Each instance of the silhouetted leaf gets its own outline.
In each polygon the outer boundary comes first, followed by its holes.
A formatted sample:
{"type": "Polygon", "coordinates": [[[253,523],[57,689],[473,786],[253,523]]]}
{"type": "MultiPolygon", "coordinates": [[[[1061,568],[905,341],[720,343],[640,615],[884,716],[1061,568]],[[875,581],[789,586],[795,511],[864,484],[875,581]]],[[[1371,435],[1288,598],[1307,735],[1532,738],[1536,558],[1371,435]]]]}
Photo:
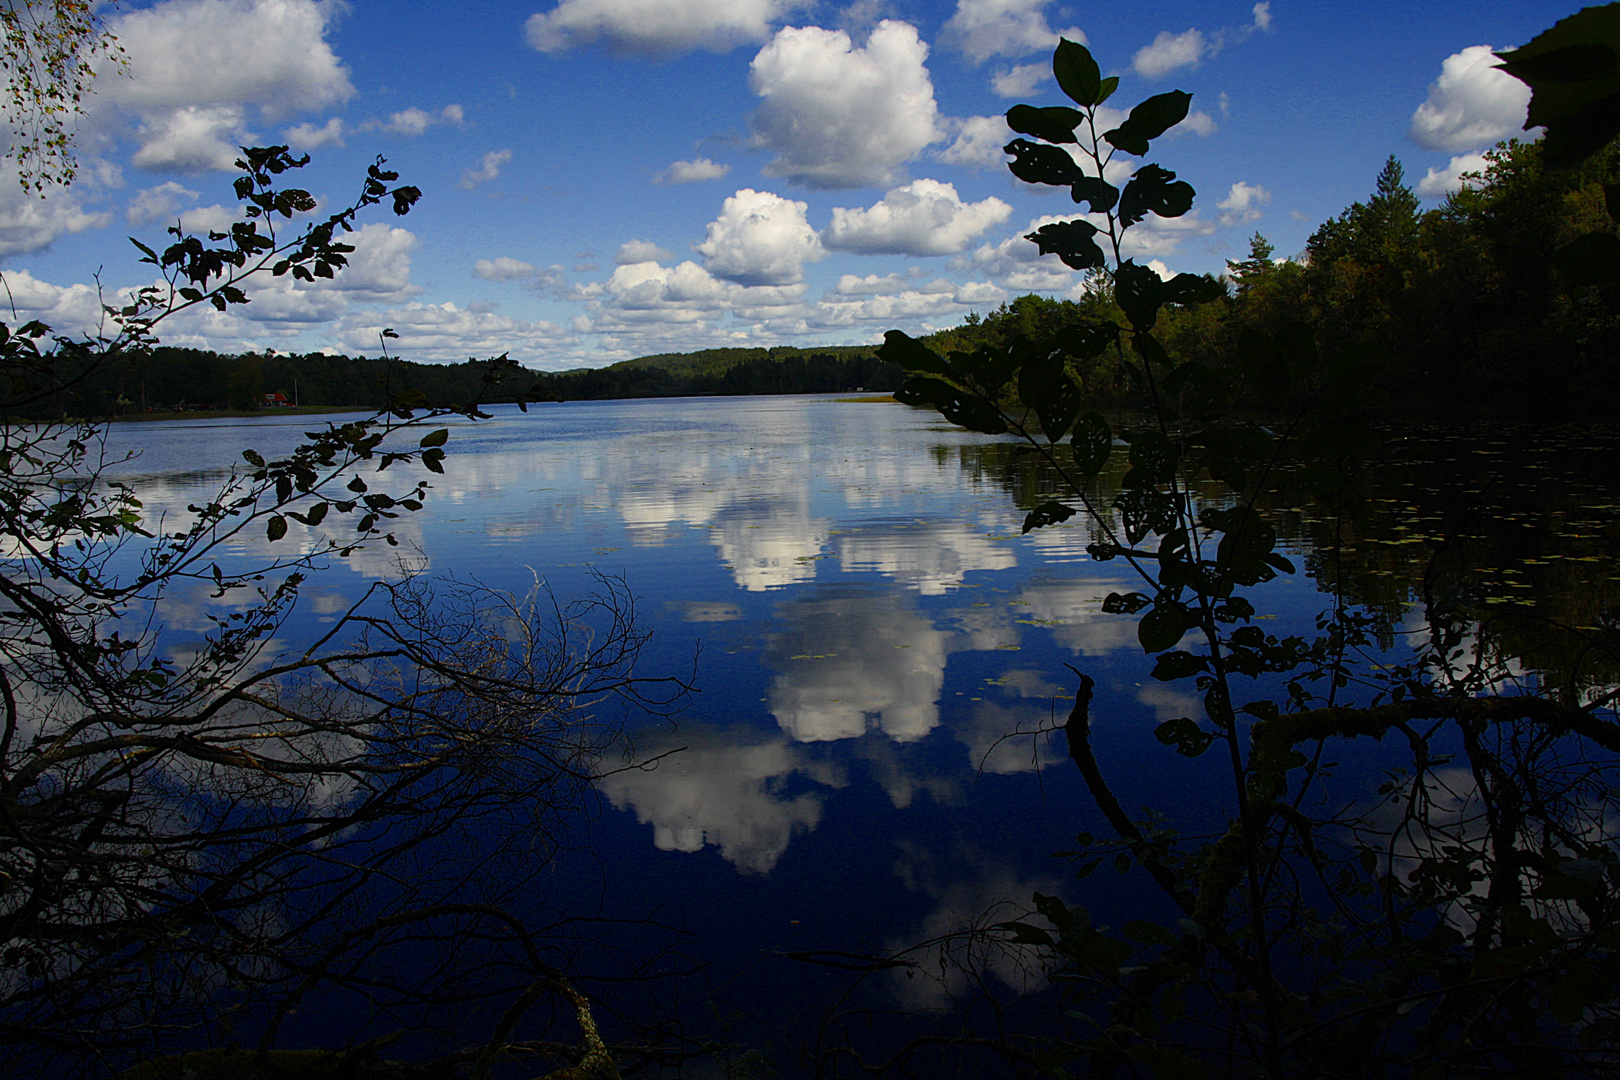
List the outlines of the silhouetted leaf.
{"type": "Polygon", "coordinates": [[[1149,430],[1126,433],[1123,437],[1130,441],[1129,460],[1132,467],[1122,483],[1125,488],[1143,487],[1169,483],[1174,480],[1179,462],[1179,457],[1175,445],[1161,432],[1149,430]]]}
{"type": "Polygon", "coordinates": [[[1119,200],[1120,194],[1118,189],[1100,178],[1087,176],[1071,185],[1071,194],[1073,201],[1078,204],[1089,203],[1089,209],[1096,213],[1105,213],[1114,207],[1119,200]]]}
{"type": "Polygon", "coordinates": [[[1128,593],[1109,593],[1103,602],[1102,609],[1106,614],[1134,614],[1151,604],[1151,598],[1141,593],[1135,592],[1128,593]]]}
{"type": "Polygon", "coordinates": [[[1054,501],[1048,501],[1036,507],[1027,514],[1021,531],[1026,534],[1035,529],[1068,520],[1076,513],[1074,509],[1054,501]]]}
{"type": "Polygon", "coordinates": [[[1115,500],[1115,508],[1119,511],[1128,542],[1134,544],[1139,542],[1150,533],[1163,533],[1174,527],[1176,519],[1176,501],[1172,494],[1143,486],[1124,489],[1115,500]]]}
{"type": "Polygon", "coordinates": [[[1105,265],[1106,261],[1103,251],[1093,239],[1098,229],[1088,221],[1078,219],[1048,224],[1025,237],[1036,243],[1042,254],[1058,254],[1061,260],[1072,269],[1083,270],[1105,265]]]}
{"type": "Polygon", "coordinates": [[[1064,38],[1059,41],[1053,56],[1053,72],[1060,89],[1076,103],[1085,106],[1096,105],[1100,99],[1100,68],[1090,52],[1085,46],[1064,38]]]}
{"type": "Polygon", "coordinates": [[[1097,475],[1105,465],[1111,453],[1113,441],[1113,433],[1106,420],[1097,412],[1088,412],[1075,422],[1071,443],[1075,470],[1083,478],[1090,478],[1097,475]]]}
{"type": "Polygon", "coordinates": [[[1192,719],[1184,717],[1166,722],[1157,726],[1154,733],[1157,740],[1165,745],[1175,746],[1179,754],[1189,757],[1198,757],[1207,750],[1214,740],[1215,736],[1202,730],[1192,719]]]}
{"type": "Polygon", "coordinates": [[[1059,147],[1016,139],[1003,146],[1004,151],[1015,159],[1007,165],[1015,176],[1028,183],[1061,186],[1071,186],[1085,179],[1086,175],[1072,156],[1059,147]]]}
{"type": "Polygon", "coordinates": [[[1127,259],[1119,267],[1115,277],[1115,299],[1133,327],[1139,331],[1152,329],[1163,301],[1164,284],[1156,270],[1127,259]]]}
{"type": "Polygon", "coordinates": [[[1111,345],[1118,341],[1119,327],[1111,322],[1071,324],[1063,327],[1054,335],[1054,346],[1074,359],[1088,360],[1098,357],[1111,345]]]}
{"type": "Polygon", "coordinates": [[[1145,653],[1159,653],[1173,648],[1196,623],[1191,614],[1183,603],[1161,596],[1138,623],[1138,638],[1145,653]]]}
{"type": "Polygon", "coordinates": [[[1173,396],[1179,394],[1185,387],[1197,385],[1211,385],[1217,383],[1219,377],[1207,365],[1197,361],[1189,361],[1175,367],[1164,379],[1161,384],[1161,389],[1166,395],[1173,396]]]}
{"type": "Polygon", "coordinates": [[[1125,924],[1121,929],[1124,934],[1134,940],[1149,945],[1174,946],[1176,942],[1175,934],[1164,926],[1142,920],[1136,920],[1125,924]]]}
{"type": "Polygon", "coordinates": [[[949,365],[936,353],[901,331],[892,330],[885,333],[883,345],[879,347],[878,357],[881,361],[895,364],[907,372],[922,372],[938,375],[950,375],[949,365]]]}
{"type": "Polygon", "coordinates": [[[1009,109],[1006,115],[1006,122],[1012,130],[1021,134],[1031,135],[1050,143],[1076,143],[1074,131],[1084,118],[1081,112],[1072,108],[1062,106],[1039,108],[1023,104],[1018,104],[1009,109]]]}
{"type": "Polygon", "coordinates": [[[1212,477],[1237,487],[1242,486],[1250,469],[1269,461],[1275,449],[1275,439],[1253,423],[1218,425],[1207,428],[1197,436],[1196,442],[1205,449],[1204,464],[1212,477]]]}
{"type": "Polygon", "coordinates": [[[1172,91],[1148,98],[1134,108],[1122,125],[1103,134],[1103,139],[1127,154],[1141,156],[1147,154],[1149,142],[1185,118],[1190,107],[1191,95],[1181,91],[1172,91]]]}
{"type": "Polygon", "coordinates": [[[1184,305],[1210,302],[1226,296],[1226,287],[1220,280],[1212,275],[1203,274],[1180,273],[1164,284],[1164,302],[1184,305]]]}
{"type": "Polygon", "coordinates": [[[288,528],[286,518],[279,514],[270,516],[267,525],[267,537],[270,542],[278,541],[286,535],[288,528]]]}
{"type": "Polygon", "coordinates": [[[1119,217],[1127,226],[1140,222],[1150,211],[1163,218],[1181,217],[1191,209],[1196,192],[1190,184],[1175,179],[1176,174],[1155,164],[1148,164],[1139,168],[1125,187],[1119,201],[1119,217]]]}
{"type": "Polygon", "coordinates": [[[1033,901],[1038,913],[1060,930],[1066,930],[1074,924],[1074,917],[1066,904],[1059,898],[1035,892],[1033,896],[1033,901]]]}
{"type": "Polygon", "coordinates": [[[983,346],[968,353],[952,353],[951,362],[960,373],[960,380],[981,392],[981,396],[989,400],[1000,400],[1017,370],[1028,358],[1032,350],[1027,343],[1020,339],[1009,347],[983,346]]]}
{"type": "Polygon", "coordinates": [[[1079,411],[1083,400],[1080,388],[1068,374],[1062,353],[1054,353],[1028,359],[1020,368],[1019,395],[1024,404],[1034,408],[1041,424],[1042,433],[1049,442],[1056,443],[1064,437],[1079,411]]]}
{"type": "Polygon", "coordinates": [[[1050,934],[1045,930],[1026,923],[1013,921],[996,924],[995,928],[1006,931],[1011,935],[1010,941],[1015,944],[1025,944],[1051,947],[1054,943],[1050,934]]]}
{"type": "Polygon", "coordinates": [[[1518,49],[1497,54],[1501,68],[1533,88],[1524,128],[1544,127],[1543,158],[1549,167],[1569,169],[1607,145],[1620,131],[1620,7],[1612,4],[1588,8],[1560,21],[1518,49]]]}
{"type": "Polygon", "coordinates": [[[1204,671],[1208,666],[1207,658],[1182,651],[1171,651],[1159,656],[1151,673],[1153,678],[1162,681],[1171,681],[1191,677],[1204,671]]]}
{"type": "Polygon", "coordinates": [[[974,431],[990,434],[1002,434],[1007,430],[1006,423],[1000,412],[979,398],[940,380],[926,377],[913,377],[907,379],[895,393],[895,399],[907,405],[930,406],[938,410],[950,422],[974,431]]]}

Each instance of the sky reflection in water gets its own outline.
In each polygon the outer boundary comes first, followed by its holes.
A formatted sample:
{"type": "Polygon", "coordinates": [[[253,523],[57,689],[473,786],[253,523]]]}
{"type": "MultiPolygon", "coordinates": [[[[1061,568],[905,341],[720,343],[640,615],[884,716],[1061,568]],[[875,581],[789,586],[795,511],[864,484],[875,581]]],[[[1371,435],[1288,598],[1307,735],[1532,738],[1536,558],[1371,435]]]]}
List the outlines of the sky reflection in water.
{"type": "MultiPolygon", "coordinates": [[[[652,768],[614,773],[601,786],[609,808],[589,829],[604,904],[620,914],[674,901],[703,946],[742,963],[793,947],[846,947],[853,937],[885,945],[932,933],[1000,899],[1024,904],[1036,887],[1107,907],[1119,885],[1096,877],[1079,886],[1050,854],[1096,823],[1075,772],[1047,737],[1027,735],[1067,714],[1071,662],[1099,680],[1094,738],[1115,772],[1123,803],[1172,811],[1198,796],[1177,780],[1193,772],[1150,738],[1154,722],[1200,712],[1190,693],[1149,679],[1131,618],[1101,612],[1106,594],[1132,587],[1128,567],[1087,561],[1082,519],[1024,537],[1012,495],[970,459],[984,438],[944,428],[932,416],[897,406],[799,397],[579,403],[499,410],[492,421],[453,424],[445,477],[435,477],[426,510],[397,522],[407,556],[426,569],[522,591],[539,575],[562,598],[588,588],[592,569],[622,576],[640,599],[639,615],[655,634],[641,671],[685,673],[700,642],[697,700],[680,722],[633,731],[640,756],[677,751],[652,768]]],[[[113,438],[146,448],[133,466],[149,511],[183,519],[186,503],[218,486],[219,474],[198,468],[232,462],[250,444],[270,457],[318,420],[269,416],[255,421],[119,426],[113,438]]],[[[311,578],[297,623],[311,629],[392,568],[397,553],[378,547],[311,578]]],[[[1280,581],[1267,596],[1299,616],[1324,606],[1307,580],[1280,581]]],[[[174,630],[201,632],[205,594],[177,598],[166,617],[174,630]]],[[[265,551],[257,535],[239,543],[244,554],[265,551]]],[[[790,977],[766,964],[753,979],[790,977]]]]}

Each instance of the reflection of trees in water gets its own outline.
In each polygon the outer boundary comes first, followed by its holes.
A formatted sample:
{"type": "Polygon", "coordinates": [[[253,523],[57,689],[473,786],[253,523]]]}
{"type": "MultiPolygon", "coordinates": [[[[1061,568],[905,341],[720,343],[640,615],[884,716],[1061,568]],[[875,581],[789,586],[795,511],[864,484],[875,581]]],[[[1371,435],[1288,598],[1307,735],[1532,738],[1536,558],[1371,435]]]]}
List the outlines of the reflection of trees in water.
{"type": "MultiPolygon", "coordinates": [[[[1406,425],[1387,434],[1383,456],[1372,461],[1340,501],[1314,498],[1296,485],[1288,467],[1274,475],[1278,485],[1256,503],[1277,526],[1280,542],[1303,553],[1303,570],[1329,595],[1342,590],[1344,603],[1367,611],[1372,632],[1386,650],[1414,628],[1410,609],[1428,594],[1449,607],[1469,610],[1494,648],[1519,658],[1528,671],[1543,672],[1554,684],[1605,687],[1620,684],[1620,657],[1603,643],[1620,629],[1620,536],[1613,524],[1620,486],[1613,464],[1620,456],[1620,436],[1592,425],[1497,425],[1406,425]]],[[[936,461],[952,463],[975,481],[995,483],[1025,512],[1064,491],[1060,476],[1042,459],[1010,443],[986,442],[934,448],[936,461]]],[[[1125,471],[1119,454],[1087,487],[1094,507],[1111,508],[1125,471]]]]}

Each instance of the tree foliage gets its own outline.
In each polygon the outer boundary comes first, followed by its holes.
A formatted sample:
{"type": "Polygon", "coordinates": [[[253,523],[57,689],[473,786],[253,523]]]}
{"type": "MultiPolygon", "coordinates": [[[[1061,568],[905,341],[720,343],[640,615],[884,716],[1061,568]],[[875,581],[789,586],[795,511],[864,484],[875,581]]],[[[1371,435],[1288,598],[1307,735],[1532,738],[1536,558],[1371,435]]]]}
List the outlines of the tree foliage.
{"type": "MultiPolygon", "coordinates": [[[[1191,274],[1167,280],[1121,256],[1121,235],[1148,214],[1185,214],[1196,193],[1158,164],[1141,164],[1122,191],[1101,180],[1115,148],[1140,156],[1188,109],[1186,94],[1159,94],[1131,110],[1124,125],[1098,132],[1098,107],[1108,94],[1085,47],[1062,41],[1053,70],[1074,107],[1014,107],[1007,122],[1023,136],[1006,147],[1021,180],[1067,187],[1088,216],[1046,226],[1028,238],[1072,266],[1107,274],[1106,300],[1052,327],[1007,316],[942,353],[893,330],[880,354],[909,371],[898,397],[975,432],[1011,438],[1046,464],[1056,486],[1026,517],[1025,532],[1081,516],[1090,523],[1092,560],[1122,563],[1139,585],[1107,596],[1104,611],[1133,615],[1154,679],[1187,687],[1202,713],[1161,722],[1155,733],[1168,752],[1205,762],[1233,812],[1223,821],[1138,820],[1123,808],[1090,741],[1095,681],[1077,670],[1074,706],[1061,731],[1102,819],[1078,837],[1081,878],[1109,859],[1122,872],[1139,865],[1176,915],[1109,928],[1056,898],[1036,895],[1030,915],[973,931],[1048,969],[1069,1018],[1037,1033],[999,1027],[993,1036],[939,1041],[989,1051],[1016,1070],[1055,1075],[1436,1076],[1605,1074],[1620,1042],[1620,844],[1611,774],[1620,754],[1615,691],[1574,670],[1534,685],[1515,680],[1520,655],[1472,602],[1468,564],[1441,544],[1418,591],[1423,627],[1408,655],[1379,648],[1380,618],[1337,593],[1310,635],[1273,634],[1262,621],[1271,580],[1296,571],[1270,509],[1283,485],[1342,524],[1354,511],[1361,461],[1378,446],[1383,376],[1397,350],[1427,224],[1392,158],[1373,196],[1318,232],[1306,267],[1277,266],[1258,237],[1236,295],[1191,274]],[[1234,327],[1225,357],[1174,354],[1165,339],[1201,305],[1266,305],[1271,321],[1234,327]],[[1360,740],[1403,741],[1412,756],[1379,790],[1348,801],[1331,796],[1326,780],[1360,740]],[[1084,371],[1106,356],[1116,365],[1142,411],[1105,418],[1088,394],[1084,371]],[[1272,290],[1314,293],[1316,307],[1272,300],[1272,290]],[[1340,317],[1319,334],[1300,311],[1340,317]]],[[[1567,626],[1592,654],[1613,652],[1605,638],[1567,626]]],[[[1343,535],[1324,537],[1322,559],[1333,561],[1343,535]]],[[[890,1060],[909,1064],[922,1042],[890,1060]]]]}
{"type": "Polygon", "coordinates": [[[104,21],[109,5],[87,0],[10,0],[0,8],[0,31],[5,43],[0,48],[0,70],[6,74],[5,102],[0,106],[9,127],[10,140],[6,155],[14,159],[23,188],[42,193],[48,185],[72,183],[77,168],[71,145],[73,124],[84,113],[83,102],[98,74],[117,70],[123,63],[122,49],[104,21]]]}
{"type": "MultiPolygon", "coordinates": [[[[241,464],[212,496],[158,514],[114,470],[103,423],[66,418],[0,428],[0,918],[0,1055],[8,1072],[102,1073],[148,1058],[149,1075],[195,1074],[206,1057],[157,1058],[166,1047],[249,1046],[214,1063],[222,1072],[272,1067],[282,1033],[302,1006],[355,1017],[346,1046],[322,1067],[372,1068],[380,1021],[413,1030],[447,1001],[504,1012],[485,1045],[435,1066],[484,1074],[495,1057],[521,1051],[600,1071],[604,1051],[588,1003],[555,946],[569,924],[530,885],[545,865],[560,815],[575,806],[619,744],[624,709],[665,709],[681,699],[684,682],[641,678],[631,669],[644,638],[623,584],[602,578],[593,596],[507,595],[470,581],[430,581],[409,569],[373,586],[309,639],[292,644],[295,606],[309,575],[370,545],[395,545],[394,522],[422,510],[447,454],[446,417],[481,418],[477,400],[434,410],[399,392],[373,417],[322,426],[280,456],[245,447],[241,464]],[[549,1001],[566,1028],[556,1039],[519,1047],[549,1001]],[[189,633],[175,613],[191,606],[203,628],[189,633]]],[[[244,305],[255,274],[325,277],[342,271],[355,216],[378,204],[406,214],[419,195],[377,160],[352,204],[288,235],[277,224],[313,206],[310,195],[281,181],[304,162],[277,147],[244,150],[236,187],[246,219],[204,239],[173,228],[166,248],[134,244],[164,280],[105,310],[109,333],[86,341],[56,336],[41,323],[0,327],[0,397],[11,412],[59,398],[72,381],[152,354],[162,322],[188,307],[244,305]]],[[[503,357],[484,364],[484,389],[499,388],[517,367],[503,357]]]]}

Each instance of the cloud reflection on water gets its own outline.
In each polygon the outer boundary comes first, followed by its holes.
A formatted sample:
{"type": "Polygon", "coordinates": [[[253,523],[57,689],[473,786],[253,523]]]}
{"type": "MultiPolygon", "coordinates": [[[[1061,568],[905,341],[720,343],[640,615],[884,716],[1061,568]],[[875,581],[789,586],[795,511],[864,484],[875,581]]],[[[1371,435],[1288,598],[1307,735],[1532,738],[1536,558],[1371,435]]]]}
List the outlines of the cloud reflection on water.
{"type": "Polygon", "coordinates": [[[768,704],[780,727],[798,741],[815,742],[854,738],[875,727],[900,743],[925,737],[939,722],[937,701],[943,682],[950,632],[938,629],[918,613],[907,595],[899,592],[824,592],[783,602],[776,611],[783,630],[771,637],[765,660],[777,673],[771,684],[768,704]]]}
{"type": "Polygon", "coordinates": [[[653,826],[653,844],[662,851],[699,852],[706,844],[717,847],[721,856],[746,873],[768,873],[786,851],[793,836],[814,829],[821,819],[823,803],[820,793],[782,794],[783,783],[795,773],[811,773],[826,786],[841,786],[842,777],[826,769],[818,769],[800,748],[779,737],[763,738],[748,728],[684,728],[674,736],[657,740],[643,748],[650,756],[685,747],[648,767],[615,773],[599,784],[615,808],[634,811],[640,823],[653,826]]]}

